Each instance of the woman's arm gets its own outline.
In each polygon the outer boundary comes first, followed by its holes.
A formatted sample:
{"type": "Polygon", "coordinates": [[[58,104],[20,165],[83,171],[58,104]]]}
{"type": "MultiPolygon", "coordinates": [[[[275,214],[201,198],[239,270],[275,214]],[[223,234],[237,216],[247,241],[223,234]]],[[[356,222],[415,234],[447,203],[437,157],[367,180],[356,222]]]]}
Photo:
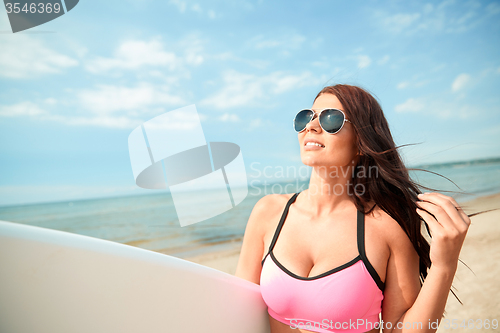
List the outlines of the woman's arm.
{"type": "Polygon", "coordinates": [[[261,261],[264,254],[264,243],[263,239],[265,234],[266,218],[266,213],[268,209],[272,195],[266,195],[257,202],[252,211],[246,227],[241,250],[236,270],[235,275],[239,277],[260,285],[261,261]]]}
{"type": "Polygon", "coordinates": [[[418,212],[428,224],[432,237],[430,256],[432,264],[424,283],[419,293],[415,280],[418,275],[418,257],[413,249],[410,249],[411,243],[407,237],[397,240],[392,237],[391,252],[387,271],[386,288],[382,313],[384,332],[435,332],[443,314],[449,292],[457,267],[459,254],[471,220],[459,207],[453,198],[437,193],[429,193],[419,196],[421,208],[418,212]],[[421,209],[426,209],[431,215],[421,209]]]}

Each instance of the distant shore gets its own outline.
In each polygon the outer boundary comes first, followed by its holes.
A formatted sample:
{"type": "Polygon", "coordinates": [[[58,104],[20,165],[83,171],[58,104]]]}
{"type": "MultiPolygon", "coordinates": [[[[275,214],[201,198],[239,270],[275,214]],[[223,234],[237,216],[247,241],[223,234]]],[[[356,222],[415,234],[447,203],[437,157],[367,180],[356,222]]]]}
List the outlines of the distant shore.
{"type": "MultiPolygon", "coordinates": [[[[462,332],[481,331],[486,329],[479,329],[479,319],[483,322],[487,319],[500,319],[500,210],[490,212],[471,217],[472,224],[468,232],[460,257],[465,264],[470,267],[471,271],[464,265],[460,263],[453,284],[454,290],[464,305],[460,304],[451,293],[446,306],[446,316],[437,332],[444,332],[448,330],[444,327],[449,319],[450,331],[455,332],[462,332]],[[477,329],[459,327],[464,320],[471,324],[473,319],[477,329]],[[451,329],[452,319],[457,319],[459,323],[457,329],[451,329]]],[[[197,263],[234,275],[238,261],[241,248],[241,241],[232,242],[230,249],[211,251],[208,247],[206,253],[184,258],[189,261],[197,263]]],[[[462,202],[461,205],[467,214],[500,207],[500,193],[484,196],[468,201],[462,202]]],[[[485,331],[496,331],[491,329],[485,331]]]]}

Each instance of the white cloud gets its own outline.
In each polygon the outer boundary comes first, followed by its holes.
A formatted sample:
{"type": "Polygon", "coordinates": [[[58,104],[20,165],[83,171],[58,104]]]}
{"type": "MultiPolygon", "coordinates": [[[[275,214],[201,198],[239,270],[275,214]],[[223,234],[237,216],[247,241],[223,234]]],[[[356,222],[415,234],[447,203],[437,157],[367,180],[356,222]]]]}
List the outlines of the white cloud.
{"type": "Polygon", "coordinates": [[[181,14],[187,13],[188,10],[195,13],[204,15],[206,13],[209,18],[211,19],[215,19],[217,15],[216,15],[215,11],[210,9],[211,10],[206,11],[202,9],[201,5],[198,3],[189,4],[188,1],[182,0],[170,0],[169,3],[175,6],[179,11],[181,14]]]}
{"type": "Polygon", "coordinates": [[[220,109],[240,106],[251,103],[253,100],[262,98],[264,93],[262,90],[262,82],[253,75],[240,73],[235,71],[229,71],[223,74],[223,80],[226,86],[213,96],[202,100],[201,105],[210,105],[216,108],[220,108],[220,109]]]}
{"type": "Polygon", "coordinates": [[[476,2],[472,1],[463,2],[451,1],[444,1],[436,6],[429,4],[423,5],[421,9],[411,13],[391,13],[379,10],[374,13],[379,25],[386,30],[396,33],[414,34],[415,33],[461,33],[473,29],[478,25],[487,17],[500,10],[495,5],[491,4],[485,8],[476,2]]]}
{"type": "Polygon", "coordinates": [[[170,46],[176,51],[167,50],[160,36],[147,41],[141,40],[128,40],[120,44],[114,53],[113,57],[97,57],[89,61],[86,65],[86,69],[91,72],[96,74],[109,72],[115,70],[130,70],[135,71],[147,68],[153,70],[144,73],[158,73],[157,68],[182,73],[187,77],[189,74],[186,65],[193,66],[197,66],[204,62],[203,51],[203,44],[206,42],[194,35],[189,35],[182,38],[180,42],[170,46]]]}
{"type": "Polygon", "coordinates": [[[79,65],[78,61],[49,48],[39,39],[35,39],[23,34],[16,34],[14,35],[8,35],[0,36],[1,39],[0,44],[2,45],[0,55],[0,76],[16,79],[25,79],[37,77],[46,74],[55,74],[63,72],[67,68],[79,65]]]}
{"type": "Polygon", "coordinates": [[[258,118],[254,119],[250,122],[249,127],[251,129],[252,129],[262,126],[263,122],[262,119],[258,118]]]}
{"type": "Polygon", "coordinates": [[[370,57],[366,55],[362,55],[358,56],[358,68],[360,68],[360,69],[368,67],[371,63],[372,61],[370,57]]]}
{"type": "Polygon", "coordinates": [[[78,104],[83,108],[93,113],[105,115],[119,111],[129,111],[137,114],[142,110],[154,107],[173,106],[179,105],[185,103],[181,97],[171,94],[168,87],[152,85],[148,83],[140,83],[134,87],[103,85],[97,86],[97,89],[79,91],[76,95],[78,99],[78,104]]]}
{"type": "Polygon", "coordinates": [[[472,104],[467,104],[458,100],[452,96],[447,96],[444,94],[433,96],[429,96],[417,98],[410,98],[395,107],[395,111],[399,113],[417,113],[431,117],[441,119],[459,118],[464,119],[468,119],[476,117],[480,114],[492,113],[495,111],[488,109],[484,109],[472,104]]]}
{"type": "Polygon", "coordinates": [[[397,84],[397,89],[401,89],[399,90],[407,88],[410,84],[408,81],[404,81],[397,84]]]}
{"type": "Polygon", "coordinates": [[[156,66],[165,67],[171,70],[177,69],[180,65],[181,60],[172,52],[167,52],[160,39],[154,39],[149,41],[131,40],[123,42],[115,52],[115,56],[112,58],[99,57],[92,60],[86,65],[86,69],[93,73],[101,73],[116,69],[136,70],[146,66],[156,66]]]}
{"type": "Polygon", "coordinates": [[[201,117],[187,117],[183,114],[175,113],[171,113],[167,112],[153,122],[148,123],[148,129],[181,130],[187,131],[192,130],[198,127],[201,117]]]}
{"type": "Polygon", "coordinates": [[[254,58],[242,58],[237,56],[230,52],[222,52],[224,53],[215,54],[210,56],[211,59],[219,61],[223,61],[225,62],[230,61],[240,63],[251,66],[258,69],[263,69],[267,67],[271,62],[269,60],[265,60],[254,58]]]}
{"type": "Polygon", "coordinates": [[[419,88],[428,84],[428,83],[432,81],[428,79],[418,80],[418,77],[422,77],[422,75],[417,75],[413,78],[405,81],[403,81],[397,84],[396,88],[400,90],[410,88],[419,88]]]}
{"type": "Polygon", "coordinates": [[[202,11],[201,6],[198,4],[194,4],[191,6],[191,10],[195,12],[201,13],[202,11]]]}
{"type": "Polygon", "coordinates": [[[248,132],[249,132],[259,128],[266,127],[271,128],[269,127],[274,127],[273,123],[268,119],[256,118],[254,119],[252,119],[248,125],[243,129],[248,132]]]}
{"type": "Polygon", "coordinates": [[[225,113],[219,117],[220,120],[224,122],[236,122],[240,121],[240,119],[237,115],[228,113],[225,113]]]}
{"type": "Polygon", "coordinates": [[[59,102],[54,98],[46,98],[43,102],[48,105],[53,106],[51,105],[55,105],[59,102]]]}
{"type": "Polygon", "coordinates": [[[385,56],[381,58],[378,62],[379,65],[383,65],[387,63],[390,59],[390,56],[389,55],[385,55],[385,56]]]}
{"type": "Polygon", "coordinates": [[[0,116],[6,117],[29,116],[37,116],[45,113],[45,111],[43,110],[34,103],[27,101],[22,102],[12,105],[0,105],[0,116]]]}
{"type": "Polygon", "coordinates": [[[41,120],[54,121],[70,125],[85,126],[97,126],[115,128],[134,128],[144,121],[155,115],[169,111],[186,103],[182,97],[172,94],[167,86],[157,86],[146,83],[140,83],[134,87],[103,85],[99,85],[94,89],[82,90],[76,92],[66,100],[60,101],[53,98],[46,98],[39,103],[51,109],[45,110],[34,102],[24,102],[12,105],[0,106],[0,116],[9,117],[21,116],[30,117],[35,116],[41,120]]]}
{"type": "Polygon", "coordinates": [[[43,118],[44,120],[48,120],[60,122],[68,125],[79,126],[93,126],[113,128],[134,128],[138,126],[143,122],[141,119],[133,118],[126,116],[99,116],[79,116],[53,115],[49,115],[43,118]]]}
{"type": "Polygon", "coordinates": [[[409,27],[415,24],[416,21],[420,19],[421,15],[418,13],[407,14],[400,13],[392,15],[388,15],[383,18],[382,23],[390,30],[396,32],[400,32],[409,27]]]}
{"type": "Polygon", "coordinates": [[[421,101],[418,99],[410,98],[402,104],[396,105],[395,110],[396,112],[401,113],[415,112],[419,112],[423,110],[425,106],[425,104],[421,101]]]}
{"type": "Polygon", "coordinates": [[[496,2],[491,2],[486,8],[487,12],[491,15],[495,15],[500,13],[500,4],[499,4],[496,2]]]}
{"type": "Polygon", "coordinates": [[[297,34],[292,35],[286,35],[278,37],[272,38],[266,38],[262,35],[255,36],[246,43],[251,47],[259,50],[262,49],[269,49],[273,48],[288,49],[299,49],[306,40],[304,36],[297,34]]]}
{"type": "Polygon", "coordinates": [[[203,52],[203,47],[204,41],[194,35],[189,35],[191,36],[184,37],[179,47],[183,50],[184,54],[184,58],[186,63],[193,66],[198,66],[204,62],[204,58],[202,54],[203,52]]]}
{"type": "Polygon", "coordinates": [[[434,11],[434,6],[432,4],[428,3],[424,5],[423,10],[424,13],[427,14],[432,13],[430,12],[434,11]]]}
{"type": "Polygon", "coordinates": [[[459,75],[458,75],[453,82],[451,87],[453,92],[457,92],[464,89],[467,86],[471,79],[470,75],[463,73],[459,75]]]}
{"type": "Polygon", "coordinates": [[[283,73],[279,72],[274,72],[268,76],[263,79],[263,84],[270,84],[270,91],[275,94],[280,94],[300,87],[318,84],[319,82],[318,78],[316,78],[309,72],[304,72],[300,74],[296,75],[287,75],[283,73]]]}
{"type": "Polygon", "coordinates": [[[315,77],[309,72],[304,72],[300,74],[287,74],[283,72],[274,72],[268,75],[259,77],[252,74],[246,74],[231,70],[223,74],[224,87],[211,97],[202,100],[201,104],[211,106],[220,109],[242,106],[258,105],[270,97],[282,93],[305,86],[319,84],[323,78],[320,79],[315,77]]]}
{"type": "Polygon", "coordinates": [[[91,126],[99,126],[117,128],[134,128],[152,115],[160,114],[186,103],[183,98],[170,92],[169,87],[142,82],[133,87],[105,85],[98,85],[95,89],[83,90],[76,92],[76,103],[81,111],[78,116],[58,115],[53,115],[50,119],[66,123],[70,125],[91,126]]]}
{"type": "Polygon", "coordinates": [[[187,3],[186,1],[178,0],[170,0],[170,3],[174,5],[178,8],[179,12],[183,13],[185,12],[187,7],[187,3]]]}

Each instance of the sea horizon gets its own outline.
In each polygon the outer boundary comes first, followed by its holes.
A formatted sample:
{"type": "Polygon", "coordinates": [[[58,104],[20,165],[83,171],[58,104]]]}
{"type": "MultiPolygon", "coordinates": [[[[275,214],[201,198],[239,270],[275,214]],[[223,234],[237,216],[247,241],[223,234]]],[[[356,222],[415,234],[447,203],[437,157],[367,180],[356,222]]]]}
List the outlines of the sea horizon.
{"type": "MultiPolygon", "coordinates": [[[[172,197],[168,191],[156,192],[149,194],[142,194],[107,197],[5,206],[0,206],[0,220],[65,231],[117,242],[183,258],[203,253],[209,248],[213,251],[218,250],[236,249],[240,246],[246,225],[251,212],[257,201],[264,195],[274,193],[289,193],[301,191],[307,188],[309,181],[296,179],[265,183],[253,182],[248,188],[248,195],[239,205],[219,215],[195,224],[181,227],[177,217],[172,197]]],[[[500,157],[456,162],[452,162],[415,166],[408,168],[421,168],[431,172],[410,171],[411,178],[422,185],[453,192],[441,192],[455,198],[459,203],[477,198],[481,196],[500,193],[500,157]],[[435,172],[454,181],[460,189],[444,178],[431,173],[435,172]]],[[[203,199],[209,196],[214,200],[213,194],[207,189],[193,194],[193,207],[201,207],[211,203],[203,199]]]]}
{"type": "MultiPolygon", "coordinates": [[[[167,189],[164,190],[149,190],[148,192],[138,193],[127,193],[111,195],[93,196],[61,200],[38,201],[10,204],[4,205],[0,203],[0,209],[7,207],[22,206],[27,206],[40,204],[61,203],[66,203],[78,201],[95,200],[113,198],[117,198],[141,196],[152,196],[161,195],[171,192],[167,189]]],[[[405,166],[409,169],[415,168],[424,169],[430,169],[427,171],[434,171],[440,169],[449,167],[453,168],[487,164],[494,163],[500,163],[500,156],[495,157],[490,157],[466,160],[452,161],[436,163],[425,163],[405,166]]],[[[294,178],[272,180],[274,179],[265,178],[271,187],[274,184],[287,184],[298,180],[294,178]]],[[[260,179],[249,177],[249,182],[260,179]]],[[[212,190],[208,188],[194,192],[204,191],[208,191],[212,190]]],[[[304,180],[299,178],[299,182],[304,182],[304,180]]],[[[486,192],[487,194],[491,192],[486,192]]]]}

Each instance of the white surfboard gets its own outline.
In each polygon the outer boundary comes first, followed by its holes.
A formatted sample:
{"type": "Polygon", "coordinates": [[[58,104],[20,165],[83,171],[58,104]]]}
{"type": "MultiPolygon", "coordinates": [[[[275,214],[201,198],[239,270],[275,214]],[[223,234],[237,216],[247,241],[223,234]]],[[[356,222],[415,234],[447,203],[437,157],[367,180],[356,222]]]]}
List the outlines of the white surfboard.
{"type": "Polygon", "coordinates": [[[8,222],[0,221],[0,333],[30,332],[63,333],[113,333],[138,332],[143,333],[164,332],[187,333],[193,332],[222,333],[266,333],[270,332],[266,306],[261,296],[259,286],[250,282],[220,271],[171,256],[105,240],[54,230],[8,222]]]}

